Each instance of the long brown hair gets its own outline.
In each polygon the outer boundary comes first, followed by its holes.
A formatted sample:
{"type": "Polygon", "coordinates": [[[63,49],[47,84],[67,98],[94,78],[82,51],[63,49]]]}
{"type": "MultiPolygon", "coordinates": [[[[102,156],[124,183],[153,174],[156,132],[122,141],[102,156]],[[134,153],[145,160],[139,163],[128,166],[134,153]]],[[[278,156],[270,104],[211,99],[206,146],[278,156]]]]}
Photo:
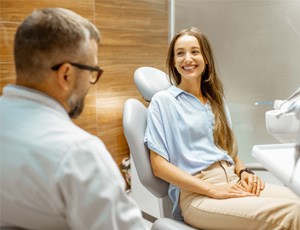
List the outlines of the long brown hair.
{"type": "Polygon", "coordinates": [[[207,98],[210,103],[213,112],[215,117],[214,136],[214,141],[217,146],[222,149],[226,151],[233,157],[237,154],[237,146],[234,135],[229,125],[226,115],[224,107],[224,92],[222,83],[219,78],[216,71],[214,58],[212,50],[209,42],[206,36],[195,27],[190,27],[192,28],[185,29],[176,34],[170,43],[167,58],[167,68],[170,79],[170,81],[177,85],[179,85],[181,81],[181,76],[174,65],[174,47],[176,42],[178,38],[184,35],[188,35],[196,37],[198,41],[200,46],[201,52],[206,63],[207,63],[204,71],[202,75],[200,87],[203,95],[207,98]]]}

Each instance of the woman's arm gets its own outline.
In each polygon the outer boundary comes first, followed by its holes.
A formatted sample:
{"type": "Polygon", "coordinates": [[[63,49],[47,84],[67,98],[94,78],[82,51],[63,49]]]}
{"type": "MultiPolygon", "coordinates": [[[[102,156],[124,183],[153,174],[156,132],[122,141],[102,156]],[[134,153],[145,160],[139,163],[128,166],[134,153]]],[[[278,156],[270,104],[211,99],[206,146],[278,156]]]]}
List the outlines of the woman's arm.
{"type": "Polygon", "coordinates": [[[224,198],[241,197],[250,196],[254,195],[245,190],[242,186],[238,184],[232,185],[214,185],[199,178],[197,178],[191,175],[172,164],[162,157],[156,153],[152,151],[150,151],[151,164],[154,175],[182,189],[215,198],[220,198],[220,199],[224,198]]]}
{"type": "Polygon", "coordinates": [[[239,173],[242,169],[246,168],[246,167],[242,161],[238,156],[237,154],[233,159],[235,164],[235,172],[239,177],[239,173]]]}

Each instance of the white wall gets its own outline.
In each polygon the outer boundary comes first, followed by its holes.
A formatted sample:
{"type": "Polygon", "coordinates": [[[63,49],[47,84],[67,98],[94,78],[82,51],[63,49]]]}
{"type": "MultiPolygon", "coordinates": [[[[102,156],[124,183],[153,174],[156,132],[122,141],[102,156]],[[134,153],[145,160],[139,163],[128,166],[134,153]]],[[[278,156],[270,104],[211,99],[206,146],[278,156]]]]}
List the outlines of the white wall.
{"type": "Polygon", "coordinates": [[[265,128],[264,112],[273,108],[269,106],[255,106],[254,103],[258,101],[273,101],[277,99],[285,99],[300,86],[300,1],[290,1],[286,0],[278,1],[255,1],[239,0],[235,1],[225,0],[221,1],[213,0],[208,1],[200,0],[173,0],[174,6],[174,28],[175,33],[181,29],[193,26],[197,27],[207,34],[213,48],[217,62],[220,75],[225,87],[226,96],[233,120],[234,130],[238,140],[241,158],[247,162],[255,162],[251,155],[252,146],[258,144],[279,143],[268,134],[265,128]]]}

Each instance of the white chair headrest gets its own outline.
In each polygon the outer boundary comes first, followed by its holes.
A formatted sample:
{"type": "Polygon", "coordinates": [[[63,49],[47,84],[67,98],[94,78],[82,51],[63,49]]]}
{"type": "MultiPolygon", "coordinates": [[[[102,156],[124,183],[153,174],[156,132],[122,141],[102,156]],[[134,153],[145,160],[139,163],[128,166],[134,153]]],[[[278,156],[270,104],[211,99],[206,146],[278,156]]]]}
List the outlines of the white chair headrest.
{"type": "Polygon", "coordinates": [[[171,86],[168,75],[164,72],[158,69],[151,67],[139,67],[134,73],[134,81],[139,91],[145,99],[145,100],[150,101],[155,93],[166,89],[170,87],[171,86]]]}

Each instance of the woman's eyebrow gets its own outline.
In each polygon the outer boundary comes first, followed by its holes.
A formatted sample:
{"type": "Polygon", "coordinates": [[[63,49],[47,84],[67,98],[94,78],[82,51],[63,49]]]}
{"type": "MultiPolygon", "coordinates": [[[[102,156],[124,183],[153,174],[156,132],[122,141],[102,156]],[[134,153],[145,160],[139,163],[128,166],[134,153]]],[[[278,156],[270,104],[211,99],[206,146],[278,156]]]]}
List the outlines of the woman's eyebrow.
{"type": "MultiPolygon", "coordinates": [[[[200,49],[200,47],[198,46],[193,46],[188,49],[200,49]]],[[[184,50],[185,48],[180,47],[176,49],[174,50],[184,50]]]]}

